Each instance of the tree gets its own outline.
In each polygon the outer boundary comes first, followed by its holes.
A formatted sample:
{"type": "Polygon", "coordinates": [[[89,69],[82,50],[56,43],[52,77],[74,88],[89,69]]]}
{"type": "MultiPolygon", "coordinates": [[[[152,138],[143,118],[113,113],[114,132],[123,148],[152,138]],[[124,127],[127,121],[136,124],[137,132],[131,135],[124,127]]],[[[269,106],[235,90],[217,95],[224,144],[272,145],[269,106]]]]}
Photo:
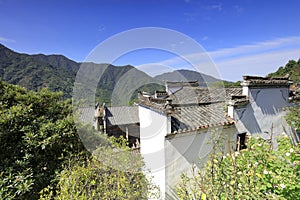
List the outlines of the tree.
{"type": "Polygon", "coordinates": [[[62,92],[55,93],[43,88],[37,92],[29,91],[23,88],[0,81],[0,188],[0,199],[71,199],[100,199],[146,199],[155,188],[143,173],[144,167],[140,154],[134,153],[126,146],[126,142],[121,138],[109,138],[96,132],[91,125],[74,124],[71,100],[62,100],[62,92]],[[93,156],[88,152],[93,152],[93,156]]]}
{"type": "Polygon", "coordinates": [[[57,175],[62,169],[62,164],[73,154],[87,153],[84,148],[77,134],[75,125],[72,117],[71,100],[61,101],[62,93],[53,93],[46,89],[43,89],[37,92],[29,91],[23,88],[0,81],[0,172],[0,199],[38,199],[40,190],[49,185],[54,184],[57,180],[57,175]]]}
{"type": "Polygon", "coordinates": [[[268,199],[299,199],[300,193],[300,188],[299,184],[300,178],[300,156],[300,150],[299,145],[293,146],[289,138],[285,134],[282,138],[278,139],[278,148],[274,150],[272,142],[259,138],[252,138],[248,144],[248,148],[239,152],[233,152],[225,155],[221,153],[212,154],[206,166],[202,169],[193,173],[194,177],[189,177],[182,175],[181,180],[177,188],[177,193],[180,199],[268,199]]]}

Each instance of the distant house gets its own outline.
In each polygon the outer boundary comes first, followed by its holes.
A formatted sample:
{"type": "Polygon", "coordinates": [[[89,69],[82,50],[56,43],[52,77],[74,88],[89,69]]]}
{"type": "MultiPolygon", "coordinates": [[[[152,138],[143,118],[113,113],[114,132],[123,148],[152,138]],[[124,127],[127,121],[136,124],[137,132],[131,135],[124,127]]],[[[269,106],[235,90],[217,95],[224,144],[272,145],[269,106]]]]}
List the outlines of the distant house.
{"type": "Polygon", "coordinates": [[[215,141],[221,138],[225,151],[237,150],[237,137],[239,141],[238,148],[245,148],[245,134],[258,134],[269,140],[269,133],[273,132],[274,137],[284,133],[290,136],[295,143],[299,141],[299,137],[285,121],[286,107],[294,105],[290,102],[291,96],[290,87],[291,83],[288,78],[269,78],[250,76],[244,76],[241,87],[235,88],[206,88],[200,87],[197,81],[185,82],[166,82],[166,91],[157,91],[153,94],[139,92],[137,106],[114,107],[96,106],[94,125],[96,129],[109,135],[122,135],[128,139],[132,147],[139,147],[147,168],[151,170],[149,176],[153,177],[153,182],[160,187],[162,197],[166,199],[174,199],[176,195],[173,189],[178,182],[182,173],[191,173],[192,166],[201,168],[201,164],[205,163],[215,141]]]}
{"type": "Polygon", "coordinates": [[[117,137],[122,136],[128,140],[129,146],[135,148],[139,148],[140,136],[140,124],[138,114],[138,106],[123,106],[107,107],[105,104],[101,106],[97,103],[95,108],[89,107],[91,108],[86,108],[82,109],[81,120],[87,123],[93,124],[94,128],[98,131],[108,135],[117,137]]]}

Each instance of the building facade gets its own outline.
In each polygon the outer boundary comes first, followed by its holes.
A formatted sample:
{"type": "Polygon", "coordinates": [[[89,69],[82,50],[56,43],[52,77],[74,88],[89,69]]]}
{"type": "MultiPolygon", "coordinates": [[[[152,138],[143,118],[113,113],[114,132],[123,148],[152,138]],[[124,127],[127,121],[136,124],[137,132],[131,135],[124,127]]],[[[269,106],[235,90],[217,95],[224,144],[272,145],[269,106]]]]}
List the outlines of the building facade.
{"type": "Polygon", "coordinates": [[[138,92],[138,104],[134,106],[106,107],[97,105],[94,111],[94,127],[98,130],[109,135],[118,136],[122,135],[128,140],[131,147],[139,149],[145,161],[148,176],[152,177],[154,184],[159,186],[162,199],[176,199],[174,188],[178,182],[182,173],[190,174],[193,168],[200,169],[206,161],[214,146],[217,142],[222,144],[225,152],[246,148],[245,139],[246,134],[257,134],[266,139],[270,139],[272,133],[274,140],[283,133],[289,135],[295,144],[299,141],[299,135],[287,124],[285,117],[288,107],[293,106],[291,99],[290,82],[287,77],[273,78],[250,76],[244,76],[240,87],[234,88],[200,87],[197,81],[185,82],[166,82],[166,91],[157,91],[153,94],[138,92]]]}

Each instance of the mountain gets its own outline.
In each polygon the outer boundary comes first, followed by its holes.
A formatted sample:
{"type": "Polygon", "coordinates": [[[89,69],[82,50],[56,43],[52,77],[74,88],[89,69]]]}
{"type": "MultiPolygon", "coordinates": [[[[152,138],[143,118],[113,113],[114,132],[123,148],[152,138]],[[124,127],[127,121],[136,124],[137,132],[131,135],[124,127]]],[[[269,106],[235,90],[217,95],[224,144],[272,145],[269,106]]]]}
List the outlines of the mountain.
{"type": "Polygon", "coordinates": [[[76,75],[77,72],[80,66],[80,63],[74,62],[76,61],[71,60],[66,57],[62,55],[52,55],[37,54],[31,56],[33,57],[44,62],[49,63],[49,64],[54,66],[58,66],[61,68],[71,72],[76,75]]]}
{"type": "Polygon", "coordinates": [[[200,86],[205,86],[212,83],[222,81],[219,79],[217,79],[209,75],[208,75],[194,71],[181,69],[182,70],[176,70],[172,72],[168,72],[160,75],[155,76],[156,79],[163,81],[193,81],[198,80],[200,86]]]}
{"type": "MultiPolygon", "coordinates": [[[[65,99],[72,97],[73,86],[77,72],[82,65],[87,64],[73,61],[62,55],[45,55],[41,54],[31,55],[14,52],[0,43],[0,79],[12,84],[20,85],[30,90],[37,90],[40,88],[46,87],[53,91],[63,91],[65,99]]],[[[102,68],[107,67],[98,83],[96,94],[96,100],[100,103],[106,102],[109,105],[112,99],[121,104],[125,104],[124,98],[126,99],[132,102],[137,98],[137,90],[141,90],[151,92],[164,89],[163,84],[164,81],[191,81],[198,80],[201,87],[206,85],[206,80],[208,84],[223,85],[226,87],[240,87],[240,82],[234,83],[220,80],[208,75],[194,71],[184,69],[166,73],[156,76],[153,78],[142,72],[130,65],[124,66],[117,66],[101,64],[87,63],[98,68],[102,68]],[[115,95],[111,95],[115,92],[121,94],[126,97],[122,97],[115,95]],[[128,98],[127,94],[133,95],[128,98]],[[145,85],[141,87],[136,87],[139,85],[145,85]]],[[[300,58],[298,61],[290,60],[286,65],[281,67],[275,72],[267,76],[282,76],[289,75],[291,79],[296,85],[300,85],[300,58]]]]}
{"type": "Polygon", "coordinates": [[[33,90],[37,90],[38,88],[47,87],[53,91],[63,91],[66,97],[70,97],[72,89],[72,85],[74,80],[74,74],[71,70],[65,69],[57,65],[53,65],[45,60],[41,59],[37,56],[32,56],[27,54],[23,54],[17,53],[11,50],[0,44],[0,77],[5,81],[9,83],[16,84],[20,85],[28,89],[33,90]]]}
{"type": "MultiPolygon", "coordinates": [[[[116,90],[115,86],[127,76],[124,91],[128,91],[132,88],[136,88],[138,81],[140,86],[143,79],[144,83],[149,83],[148,85],[143,87],[142,89],[149,90],[161,89],[161,86],[154,84],[150,84],[157,82],[153,78],[129,65],[125,66],[116,66],[103,64],[87,63],[79,63],[69,59],[62,55],[46,55],[40,54],[32,55],[17,53],[0,44],[0,78],[9,83],[20,85],[30,90],[37,90],[40,88],[47,87],[52,91],[64,91],[64,98],[68,98],[72,97],[73,86],[77,72],[81,66],[90,65],[99,69],[107,67],[98,83],[96,94],[96,100],[101,103],[105,102],[109,104],[111,100],[111,96],[114,90],[116,90]]],[[[136,90],[129,93],[134,96],[129,99],[134,99],[137,94],[136,90]]],[[[123,88],[119,83],[118,87],[123,88]]]]}

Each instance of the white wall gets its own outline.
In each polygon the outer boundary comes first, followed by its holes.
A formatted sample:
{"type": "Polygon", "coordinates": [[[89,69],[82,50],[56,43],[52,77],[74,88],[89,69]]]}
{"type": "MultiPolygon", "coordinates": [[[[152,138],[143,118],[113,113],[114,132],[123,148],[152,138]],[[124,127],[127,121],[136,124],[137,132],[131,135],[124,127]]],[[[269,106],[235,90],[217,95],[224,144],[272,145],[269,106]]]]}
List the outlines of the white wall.
{"type": "Polygon", "coordinates": [[[157,112],[139,105],[140,130],[140,144],[141,148],[140,150],[145,162],[147,169],[151,171],[151,173],[147,173],[148,177],[153,176],[153,183],[160,187],[162,199],[164,199],[165,189],[165,150],[164,146],[165,136],[170,132],[171,122],[169,117],[162,113],[157,112]]]}
{"type": "Polygon", "coordinates": [[[191,175],[192,169],[192,165],[195,164],[198,169],[204,166],[207,160],[208,156],[212,149],[212,141],[215,141],[215,139],[223,139],[225,151],[228,151],[229,144],[233,150],[236,146],[236,130],[234,125],[226,128],[219,127],[218,130],[214,129],[205,129],[201,131],[188,133],[179,134],[172,138],[166,139],[165,145],[166,149],[166,187],[167,197],[170,199],[177,199],[176,193],[174,190],[175,185],[179,182],[181,174],[184,173],[191,175]]]}
{"type": "Polygon", "coordinates": [[[268,136],[265,132],[271,133],[272,126],[273,124],[273,130],[274,136],[280,135],[281,133],[285,132],[290,135],[290,129],[286,122],[284,118],[286,111],[283,109],[291,105],[288,101],[289,88],[249,88],[249,104],[243,108],[235,109],[233,114],[236,121],[236,126],[239,132],[247,132],[253,134],[261,134],[264,138],[268,138],[268,136]]]}

